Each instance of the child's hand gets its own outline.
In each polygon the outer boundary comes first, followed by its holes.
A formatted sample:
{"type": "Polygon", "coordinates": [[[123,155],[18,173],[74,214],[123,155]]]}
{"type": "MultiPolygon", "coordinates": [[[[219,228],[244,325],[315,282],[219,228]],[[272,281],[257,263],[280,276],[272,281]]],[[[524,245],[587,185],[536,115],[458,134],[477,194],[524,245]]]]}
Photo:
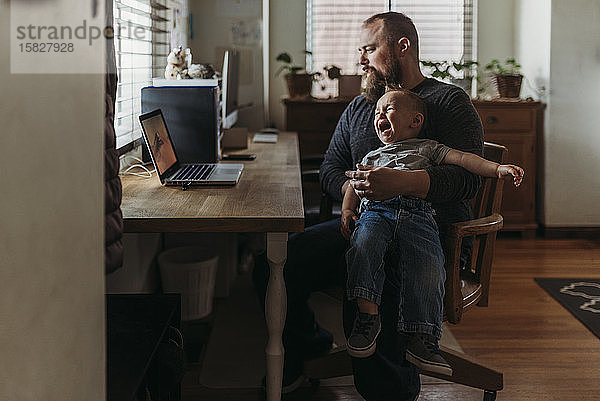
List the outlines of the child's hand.
{"type": "Polygon", "coordinates": [[[341,212],[341,233],[345,239],[349,240],[354,228],[355,222],[359,219],[356,215],[353,210],[347,209],[343,209],[341,212]]]}
{"type": "Polygon", "coordinates": [[[521,184],[524,174],[524,170],[520,167],[515,165],[510,164],[506,165],[499,165],[497,168],[497,176],[500,178],[510,175],[513,176],[513,182],[516,188],[521,184]]]}

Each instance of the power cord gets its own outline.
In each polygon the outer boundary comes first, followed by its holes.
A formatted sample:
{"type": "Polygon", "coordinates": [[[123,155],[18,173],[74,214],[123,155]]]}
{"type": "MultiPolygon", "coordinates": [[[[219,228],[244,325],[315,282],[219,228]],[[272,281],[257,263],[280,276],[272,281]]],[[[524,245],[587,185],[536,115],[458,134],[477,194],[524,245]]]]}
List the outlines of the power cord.
{"type": "Polygon", "coordinates": [[[153,173],[157,170],[154,169],[150,170],[145,165],[144,161],[134,156],[126,155],[122,158],[125,160],[129,158],[139,162],[131,165],[123,170],[119,171],[119,175],[132,175],[147,178],[151,178],[153,173]],[[143,170],[143,172],[132,172],[130,171],[136,168],[139,168],[143,170]]]}

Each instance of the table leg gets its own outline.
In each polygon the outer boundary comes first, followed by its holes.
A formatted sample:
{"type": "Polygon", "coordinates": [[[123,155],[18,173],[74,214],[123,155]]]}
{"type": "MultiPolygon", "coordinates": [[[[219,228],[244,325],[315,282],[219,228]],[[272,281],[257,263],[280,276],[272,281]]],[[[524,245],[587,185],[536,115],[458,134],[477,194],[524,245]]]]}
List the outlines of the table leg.
{"type": "Polygon", "coordinates": [[[265,312],[268,331],[268,341],[266,349],[266,359],[267,363],[266,370],[266,389],[267,401],[279,401],[281,398],[281,392],[283,372],[283,362],[284,350],[282,342],[282,336],[285,320],[287,308],[287,299],[285,285],[283,277],[283,269],[287,256],[287,233],[267,233],[267,256],[270,268],[270,274],[265,301],[265,312]]]}

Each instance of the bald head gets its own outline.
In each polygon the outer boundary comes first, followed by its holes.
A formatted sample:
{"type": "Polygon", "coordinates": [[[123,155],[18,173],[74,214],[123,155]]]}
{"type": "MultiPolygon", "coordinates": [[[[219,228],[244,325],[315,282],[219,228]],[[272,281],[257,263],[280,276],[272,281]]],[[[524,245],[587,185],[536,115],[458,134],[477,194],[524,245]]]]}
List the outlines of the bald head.
{"type": "Polygon", "coordinates": [[[417,31],[411,19],[404,14],[396,12],[387,12],[374,15],[363,22],[363,29],[371,29],[376,28],[389,45],[396,43],[403,37],[407,38],[410,42],[411,53],[416,61],[418,60],[419,48],[417,31]]]}

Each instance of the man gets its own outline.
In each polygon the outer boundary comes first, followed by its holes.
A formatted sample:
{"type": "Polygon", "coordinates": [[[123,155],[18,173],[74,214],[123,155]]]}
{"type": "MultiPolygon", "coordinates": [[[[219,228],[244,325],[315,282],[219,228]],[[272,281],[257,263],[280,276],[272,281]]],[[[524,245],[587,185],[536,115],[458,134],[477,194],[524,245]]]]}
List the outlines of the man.
{"type": "MultiPolygon", "coordinates": [[[[442,237],[449,223],[469,219],[471,215],[469,201],[475,194],[480,183],[478,177],[457,166],[441,165],[422,170],[402,171],[389,168],[360,166],[352,171],[365,154],[381,145],[373,126],[375,103],[384,92],[386,84],[398,85],[414,92],[423,98],[428,108],[428,118],[420,136],[435,140],[455,149],[482,155],[483,139],[481,122],[466,93],[459,88],[422,76],[418,59],[418,36],[412,21],[401,13],[389,12],[372,16],[363,23],[360,47],[360,62],[367,75],[367,92],[353,100],[340,118],[320,170],[322,189],[335,199],[340,200],[348,186],[352,185],[359,195],[374,200],[390,199],[398,195],[412,196],[431,201],[437,213],[436,218],[442,237]]],[[[340,264],[349,243],[341,236],[339,218],[307,228],[305,232],[290,236],[288,244],[288,256],[284,271],[288,300],[288,309],[284,337],[285,350],[284,391],[291,391],[302,382],[302,358],[331,347],[331,335],[316,324],[313,314],[306,302],[310,293],[343,281],[344,266],[340,264]]],[[[413,400],[419,394],[420,384],[417,369],[404,359],[406,340],[396,329],[400,312],[414,312],[419,306],[409,288],[403,288],[403,276],[409,274],[413,280],[419,278],[421,273],[416,265],[415,270],[408,272],[387,271],[380,310],[382,327],[375,354],[365,359],[352,359],[357,391],[367,400],[413,400]]],[[[258,259],[254,273],[255,284],[263,301],[268,275],[266,260],[258,259]]],[[[357,305],[347,302],[344,306],[344,326],[347,336],[352,326],[357,305]]],[[[433,286],[441,284],[427,278],[427,284],[433,286]]]]}

